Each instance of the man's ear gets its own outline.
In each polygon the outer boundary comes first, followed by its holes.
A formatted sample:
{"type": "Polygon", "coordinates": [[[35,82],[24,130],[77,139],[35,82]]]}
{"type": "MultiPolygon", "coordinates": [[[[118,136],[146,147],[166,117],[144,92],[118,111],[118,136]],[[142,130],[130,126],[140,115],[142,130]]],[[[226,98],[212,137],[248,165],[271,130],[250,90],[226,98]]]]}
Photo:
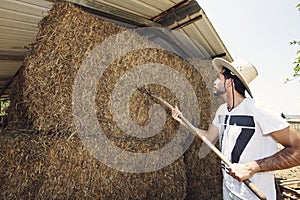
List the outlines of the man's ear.
{"type": "Polygon", "coordinates": [[[231,78],[227,78],[229,79],[225,79],[225,88],[227,88],[231,86],[233,86],[234,82],[233,84],[233,79],[231,78]]]}

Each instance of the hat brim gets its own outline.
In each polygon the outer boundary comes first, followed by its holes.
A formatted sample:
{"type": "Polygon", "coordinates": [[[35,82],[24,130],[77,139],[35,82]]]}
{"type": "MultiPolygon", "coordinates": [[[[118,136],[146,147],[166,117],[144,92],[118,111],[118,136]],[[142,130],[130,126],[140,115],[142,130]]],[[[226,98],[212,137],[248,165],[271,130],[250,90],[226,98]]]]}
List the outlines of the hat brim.
{"type": "Polygon", "coordinates": [[[228,69],[236,75],[241,81],[245,87],[250,96],[253,98],[252,92],[251,91],[246,81],[245,80],[245,79],[227,60],[220,58],[215,58],[212,63],[213,63],[213,67],[219,72],[221,72],[223,68],[224,67],[228,69]]]}

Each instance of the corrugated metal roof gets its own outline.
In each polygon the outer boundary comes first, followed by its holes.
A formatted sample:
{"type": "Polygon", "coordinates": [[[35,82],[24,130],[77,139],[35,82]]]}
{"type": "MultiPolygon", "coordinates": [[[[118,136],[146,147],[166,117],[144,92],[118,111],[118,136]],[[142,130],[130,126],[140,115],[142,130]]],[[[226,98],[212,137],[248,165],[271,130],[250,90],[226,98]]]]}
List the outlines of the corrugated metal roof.
{"type": "MultiPolygon", "coordinates": [[[[229,53],[211,24],[205,13],[195,0],[100,0],[68,0],[78,5],[90,12],[130,28],[149,26],[167,27],[170,30],[175,30],[180,32],[188,37],[174,36],[176,41],[183,51],[189,52],[190,54],[208,56],[212,57],[224,55],[228,60],[232,60],[229,53]]],[[[34,41],[38,30],[38,22],[45,16],[51,8],[54,3],[44,0],[1,0],[0,9],[0,92],[1,98],[7,98],[10,84],[16,73],[21,65],[25,55],[25,46],[34,41]]],[[[152,40],[159,40],[157,37],[152,40]]]]}
{"type": "Polygon", "coordinates": [[[8,98],[8,92],[9,86],[16,73],[21,65],[25,55],[25,46],[34,41],[38,30],[38,23],[43,17],[47,15],[48,10],[52,7],[52,3],[47,1],[23,0],[18,1],[14,0],[1,0],[0,9],[0,92],[1,98],[8,98]]]}

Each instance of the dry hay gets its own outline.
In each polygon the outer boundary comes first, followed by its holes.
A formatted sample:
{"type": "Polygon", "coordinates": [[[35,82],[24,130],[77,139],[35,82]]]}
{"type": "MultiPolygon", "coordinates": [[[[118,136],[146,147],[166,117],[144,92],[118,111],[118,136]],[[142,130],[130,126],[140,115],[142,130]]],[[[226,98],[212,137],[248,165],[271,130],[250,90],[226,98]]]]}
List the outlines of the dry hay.
{"type": "Polygon", "coordinates": [[[182,158],[178,159],[173,165],[154,172],[137,174],[129,173],[124,173],[110,168],[103,164],[88,153],[78,138],[73,138],[71,141],[64,137],[47,136],[43,136],[36,134],[24,134],[19,132],[15,133],[0,133],[0,139],[1,146],[0,153],[1,157],[0,162],[0,198],[3,199],[101,199],[182,199],[185,197],[186,185],[185,166],[182,158]]]}
{"type": "MultiPolygon", "coordinates": [[[[220,165],[221,162],[219,158],[211,151],[207,145],[203,144],[203,142],[198,140],[194,140],[189,149],[184,153],[186,166],[188,183],[187,188],[187,195],[186,199],[192,199],[190,200],[201,199],[222,199],[222,177],[220,165]]],[[[212,87],[214,81],[218,75],[214,70],[211,65],[211,61],[207,60],[191,60],[190,62],[199,70],[201,74],[207,85],[212,87]]],[[[200,128],[207,129],[213,118],[215,113],[219,106],[219,105],[223,103],[222,99],[213,96],[213,90],[209,89],[210,94],[211,98],[211,110],[207,114],[200,125],[200,128]],[[207,115],[211,113],[211,116],[207,115]]],[[[218,146],[217,140],[213,142],[218,146]]]]}
{"type": "MultiPolygon", "coordinates": [[[[110,36],[126,31],[126,29],[104,20],[99,19],[76,8],[71,3],[58,3],[42,21],[40,30],[37,36],[37,41],[33,44],[18,76],[15,80],[14,90],[11,96],[11,105],[9,109],[9,129],[25,129],[53,134],[47,135],[21,135],[14,137],[2,135],[4,143],[0,153],[4,156],[1,162],[1,192],[3,197],[54,198],[146,199],[220,199],[221,187],[219,159],[211,154],[203,159],[198,159],[198,153],[201,142],[195,140],[187,152],[170,165],[154,172],[138,174],[125,173],[109,168],[89,155],[76,135],[72,111],[72,95],[74,87],[74,80],[81,65],[92,49],[110,36]],[[37,154],[41,155],[33,160],[28,158],[37,154]],[[13,149],[19,149],[23,154],[18,153],[13,149]],[[66,139],[70,136],[74,136],[70,140],[66,139]],[[9,157],[15,158],[8,162],[9,157]]],[[[208,61],[198,61],[192,64],[173,54],[141,41],[148,47],[141,50],[132,51],[124,55],[120,56],[107,67],[97,85],[96,102],[97,119],[102,129],[113,144],[127,151],[142,153],[158,150],[171,141],[180,126],[168,115],[162,130],[157,134],[146,139],[134,137],[121,130],[113,119],[111,108],[111,95],[115,85],[121,77],[136,66],[146,64],[150,62],[170,66],[181,74],[188,80],[196,95],[200,110],[189,110],[185,112],[200,113],[200,121],[189,119],[194,124],[200,123],[200,128],[207,128],[216,106],[221,102],[211,99],[211,94],[206,83],[212,85],[213,73],[208,61]]],[[[154,100],[137,90],[132,94],[129,104],[132,120],[141,125],[149,124],[149,119],[148,113],[151,106],[155,104],[154,100]]],[[[176,96],[167,88],[157,84],[150,84],[146,86],[156,94],[162,97],[173,105],[181,106],[176,96]]],[[[83,90],[82,96],[88,95],[89,90],[83,90]]],[[[186,96],[184,101],[189,102],[192,97],[186,96]]],[[[161,73],[157,71],[158,75],[169,76],[161,73]]],[[[112,48],[118,49],[118,45],[112,48]]],[[[87,77],[78,77],[83,79],[87,77]]]]}
{"type": "Polygon", "coordinates": [[[26,57],[25,62],[15,82],[14,90],[11,95],[11,105],[8,111],[9,115],[9,126],[15,128],[24,128],[44,131],[45,132],[57,132],[74,131],[72,124],[71,98],[75,75],[82,61],[93,47],[104,40],[109,36],[125,30],[125,29],[107,21],[101,20],[74,7],[70,4],[64,3],[57,3],[51,10],[49,14],[41,21],[40,28],[35,43],[31,45],[28,56],[26,57]]]}

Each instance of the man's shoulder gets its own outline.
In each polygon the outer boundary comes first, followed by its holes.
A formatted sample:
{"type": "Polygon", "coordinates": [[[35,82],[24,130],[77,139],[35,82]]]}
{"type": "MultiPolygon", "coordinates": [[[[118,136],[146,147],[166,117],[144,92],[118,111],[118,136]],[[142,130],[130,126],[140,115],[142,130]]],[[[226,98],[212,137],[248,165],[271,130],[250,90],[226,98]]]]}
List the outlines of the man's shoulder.
{"type": "Polygon", "coordinates": [[[227,107],[227,103],[224,103],[220,105],[216,112],[217,115],[225,115],[227,107]]]}

